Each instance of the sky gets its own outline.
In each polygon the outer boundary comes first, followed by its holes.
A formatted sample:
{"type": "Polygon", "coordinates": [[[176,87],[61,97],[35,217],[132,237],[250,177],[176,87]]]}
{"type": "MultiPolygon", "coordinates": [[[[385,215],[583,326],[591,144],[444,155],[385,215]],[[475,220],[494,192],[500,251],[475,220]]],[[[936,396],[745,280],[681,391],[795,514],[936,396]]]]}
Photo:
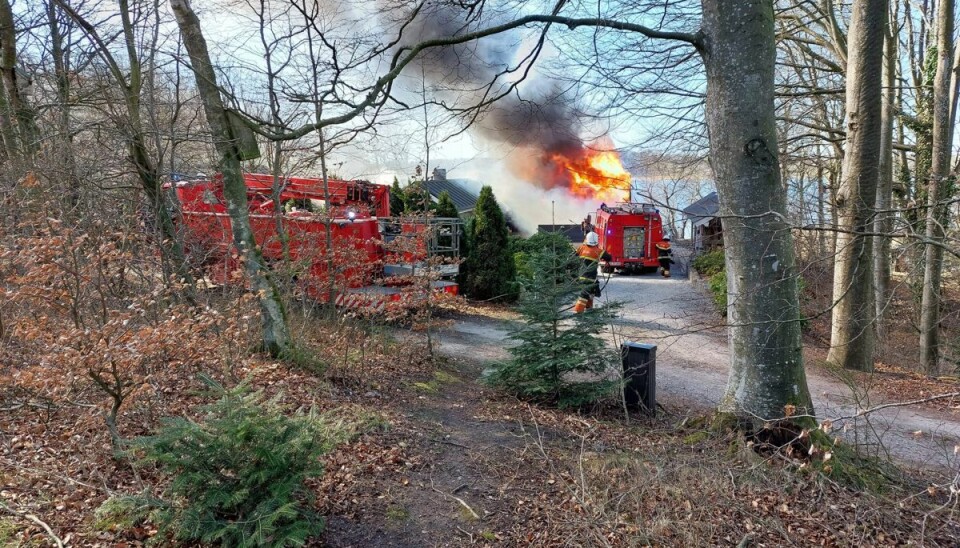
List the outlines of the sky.
{"type": "MultiPolygon", "coordinates": [[[[529,153],[528,147],[518,145],[516,127],[510,137],[484,117],[465,130],[463,120],[453,120],[436,107],[427,113],[428,124],[425,128],[422,111],[394,112],[381,117],[386,123],[353,144],[332,152],[329,164],[337,166],[340,176],[364,178],[383,183],[392,182],[394,176],[404,182],[416,165],[426,165],[425,136],[429,142],[429,167],[447,168],[449,177],[474,179],[493,186],[498,198],[510,209],[523,209],[527,225],[551,222],[576,222],[598,205],[573,199],[561,191],[543,191],[510,169],[511,160],[529,153]]],[[[551,32],[537,64],[530,70],[515,95],[534,101],[560,90],[572,105],[607,116],[579,116],[565,128],[587,143],[604,134],[616,146],[635,151],[648,135],[659,131],[655,106],[645,113],[629,112],[621,106],[606,109],[604,103],[612,99],[603,92],[590,92],[574,81],[585,73],[581,63],[590,63],[594,45],[604,50],[604,36],[588,32],[557,32],[551,32]]],[[[193,0],[216,65],[220,65],[227,86],[242,95],[246,105],[265,101],[264,77],[265,55],[253,6],[259,7],[259,0],[193,0]]],[[[351,52],[345,44],[358,35],[369,43],[382,42],[395,34],[396,28],[378,8],[391,0],[349,1],[319,0],[320,23],[348,57],[351,52]]],[[[516,65],[532,50],[538,36],[536,29],[514,32],[486,39],[465,51],[494,66],[516,65]]],[[[433,100],[451,103],[451,94],[440,89],[444,83],[435,64],[424,69],[411,65],[397,81],[397,98],[414,103],[426,94],[433,100]]],[[[160,58],[169,64],[177,53],[176,29],[166,4],[160,4],[166,18],[161,28],[160,58]]],[[[415,40],[444,34],[450,27],[442,12],[421,23],[412,34],[415,40]]],[[[542,12],[549,3],[502,0],[493,6],[507,6],[511,14],[542,12]]],[[[285,74],[285,91],[296,92],[305,75],[300,59],[293,59],[285,74]]],[[[365,84],[387,70],[382,62],[357,66],[353,85],[365,84]]],[[[103,35],[110,35],[109,26],[117,24],[117,15],[105,7],[91,17],[105,23],[103,35]]],[[[282,22],[281,6],[291,5],[286,1],[265,3],[282,22]]],[[[620,10],[618,2],[601,2],[588,9],[620,10]]],[[[452,100],[453,104],[471,98],[475,92],[468,89],[452,100]]],[[[122,64],[126,53],[118,42],[115,54],[122,64]]],[[[651,24],[658,24],[663,14],[651,13],[651,24]]],[[[467,73],[465,88],[475,84],[467,73]]],[[[516,75],[504,79],[505,84],[518,80],[516,75]]],[[[509,124],[510,118],[501,116],[499,122],[509,124]]],[[[470,65],[470,56],[457,61],[470,65]]],[[[636,52],[624,51],[627,60],[636,52]]],[[[489,21],[503,20],[491,14],[489,21]]],[[[597,64],[596,71],[610,69],[597,64]]],[[[543,134],[544,141],[557,137],[543,134]]],[[[558,115],[563,118],[567,113],[561,108],[558,115]]],[[[19,9],[30,8],[19,2],[19,9]]]]}

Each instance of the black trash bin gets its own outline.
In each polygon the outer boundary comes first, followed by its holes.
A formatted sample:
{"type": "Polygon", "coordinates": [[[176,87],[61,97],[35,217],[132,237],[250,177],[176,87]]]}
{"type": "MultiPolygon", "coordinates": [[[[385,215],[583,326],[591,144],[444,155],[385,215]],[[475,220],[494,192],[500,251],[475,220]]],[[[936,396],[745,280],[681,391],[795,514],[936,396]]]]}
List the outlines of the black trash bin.
{"type": "Polygon", "coordinates": [[[624,398],[627,408],[642,411],[653,417],[656,412],[656,393],[655,384],[656,360],[656,345],[645,344],[630,342],[624,342],[621,346],[624,383],[624,398]]]}

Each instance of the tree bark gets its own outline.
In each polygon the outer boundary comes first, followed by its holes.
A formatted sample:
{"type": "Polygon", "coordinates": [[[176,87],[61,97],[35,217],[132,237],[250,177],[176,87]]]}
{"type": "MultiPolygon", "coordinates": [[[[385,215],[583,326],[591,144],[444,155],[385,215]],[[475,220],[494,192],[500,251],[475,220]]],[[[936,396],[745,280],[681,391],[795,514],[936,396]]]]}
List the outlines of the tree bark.
{"type": "Polygon", "coordinates": [[[793,241],[786,215],[786,200],[776,153],[778,149],[774,105],[775,38],[773,0],[702,0],[703,18],[701,52],[706,67],[707,79],[706,119],[724,229],[728,291],[729,338],[731,350],[731,371],[720,410],[759,420],[783,418],[788,404],[812,415],[813,408],[805,376],[801,350],[800,316],[793,241]]]}
{"type": "Polygon", "coordinates": [[[19,156],[19,146],[8,100],[5,86],[0,83],[0,138],[3,146],[0,152],[0,160],[5,161],[10,158],[15,158],[19,156]]]}
{"type": "Polygon", "coordinates": [[[882,235],[891,233],[893,229],[892,202],[892,194],[894,174],[893,161],[893,134],[895,114],[897,58],[896,10],[887,25],[884,42],[884,57],[881,126],[880,176],[877,188],[875,206],[877,213],[874,220],[874,232],[880,235],[874,237],[873,242],[875,319],[875,333],[877,341],[883,341],[883,319],[889,296],[891,242],[890,237],[882,235]]]}
{"type": "MultiPolygon", "coordinates": [[[[178,282],[185,282],[188,287],[184,294],[188,302],[194,302],[193,291],[193,280],[181,241],[168,208],[159,172],[150,154],[141,115],[141,95],[142,91],[141,66],[137,48],[138,44],[128,0],[118,0],[118,10],[120,14],[124,43],[128,57],[129,76],[125,75],[106,42],[99,35],[95,26],[85,19],[64,0],[48,0],[57,6],[82,28],[104,62],[111,76],[123,94],[127,118],[125,122],[119,122],[120,128],[127,136],[127,143],[130,153],[128,159],[133,166],[154,215],[160,227],[160,241],[158,246],[164,259],[164,275],[169,274],[167,265],[170,261],[178,282]]],[[[152,44],[144,47],[156,48],[156,34],[152,44]]]]}
{"type": "Polygon", "coordinates": [[[883,46],[887,16],[888,0],[864,0],[853,4],[848,40],[848,53],[846,75],[846,142],[840,187],[837,194],[837,205],[839,230],[835,257],[831,341],[828,361],[847,369],[872,371],[874,363],[874,329],[875,313],[873,286],[873,252],[871,238],[862,234],[872,231],[880,169],[882,98],[883,46]]]}
{"type": "Polygon", "coordinates": [[[325,128],[319,125],[323,118],[324,97],[320,90],[320,68],[314,50],[313,24],[306,24],[307,44],[311,62],[312,88],[311,92],[314,105],[314,118],[318,126],[316,130],[318,141],[318,151],[321,168],[321,178],[323,191],[325,212],[324,235],[325,248],[324,255],[326,264],[327,282],[327,297],[324,306],[325,315],[332,318],[336,311],[337,285],[336,281],[337,275],[332,232],[333,215],[329,185],[329,175],[327,163],[328,148],[325,133],[325,128]]]}
{"type": "Polygon", "coordinates": [[[16,30],[13,16],[9,0],[0,0],[0,74],[6,94],[7,107],[9,111],[8,117],[13,123],[15,130],[15,150],[7,150],[8,157],[27,156],[37,149],[37,132],[34,112],[22,95],[18,79],[17,69],[16,30]]]}
{"type": "MultiPolygon", "coordinates": [[[[817,197],[817,227],[825,227],[826,221],[825,203],[828,201],[827,181],[824,172],[825,171],[821,161],[817,167],[817,197]]],[[[825,257],[827,252],[826,237],[826,231],[821,229],[817,233],[817,247],[818,257],[825,257]]]]}
{"type": "Polygon", "coordinates": [[[188,0],[171,0],[171,6],[177,21],[184,44],[188,52],[196,79],[198,90],[219,159],[218,166],[223,178],[225,200],[231,222],[234,244],[240,255],[247,277],[258,297],[261,312],[263,349],[275,356],[288,355],[292,345],[284,307],[278,290],[271,277],[260,250],[256,244],[249,217],[246,185],[243,177],[239,153],[227,116],[200,23],[188,0]]]}
{"type": "MultiPolygon", "coordinates": [[[[940,0],[938,16],[937,46],[938,60],[933,92],[933,136],[931,170],[928,186],[925,236],[931,242],[943,242],[947,217],[947,207],[943,205],[951,185],[949,180],[950,172],[952,126],[950,85],[952,68],[954,19],[955,6],[953,0],[940,0]]],[[[939,375],[940,348],[941,280],[943,261],[943,248],[937,245],[927,245],[925,249],[924,278],[921,303],[920,340],[920,358],[927,375],[939,375]]]]}

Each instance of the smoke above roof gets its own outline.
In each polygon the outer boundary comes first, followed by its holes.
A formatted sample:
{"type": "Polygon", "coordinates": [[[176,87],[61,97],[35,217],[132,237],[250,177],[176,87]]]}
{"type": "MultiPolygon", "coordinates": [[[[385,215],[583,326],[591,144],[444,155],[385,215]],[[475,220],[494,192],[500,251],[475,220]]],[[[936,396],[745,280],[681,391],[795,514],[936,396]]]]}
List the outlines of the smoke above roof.
{"type": "MultiPolygon", "coordinates": [[[[591,153],[580,136],[582,132],[582,114],[576,106],[576,101],[559,83],[536,71],[529,71],[523,82],[511,84],[510,78],[517,79],[517,74],[507,75],[508,68],[515,68],[517,56],[528,52],[518,32],[447,47],[432,48],[424,52],[407,70],[412,75],[423,76],[442,99],[449,103],[477,105],[506,92],[504,97],[481,108],[481,114],[473,122],[471,130],[475,136],[496,144],[508,145],[513,150],[506,164],[516,177],[543,189],[568,188],[573,184],[563,163],[555,161],[559,157],[581,160],[591,153]]],[[[462,35],[478,28],[499,23],[498,18],[467,9],[461,0],[441,0],[426,3],[405,30],[399,46],[410,46],[424,40],[462,35]]]]}

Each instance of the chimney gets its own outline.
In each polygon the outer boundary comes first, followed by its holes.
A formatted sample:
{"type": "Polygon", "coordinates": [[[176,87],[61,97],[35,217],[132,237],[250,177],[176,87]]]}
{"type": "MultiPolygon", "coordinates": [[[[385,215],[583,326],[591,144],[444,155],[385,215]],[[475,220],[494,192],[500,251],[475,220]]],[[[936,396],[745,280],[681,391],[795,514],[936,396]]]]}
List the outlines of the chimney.
{"type": "Polygon", "coordinates": [[[446,181],[446,176],[447,170],[440,168],[434,168],[432,174],[432,180],[441,181],[446,181]]]}

